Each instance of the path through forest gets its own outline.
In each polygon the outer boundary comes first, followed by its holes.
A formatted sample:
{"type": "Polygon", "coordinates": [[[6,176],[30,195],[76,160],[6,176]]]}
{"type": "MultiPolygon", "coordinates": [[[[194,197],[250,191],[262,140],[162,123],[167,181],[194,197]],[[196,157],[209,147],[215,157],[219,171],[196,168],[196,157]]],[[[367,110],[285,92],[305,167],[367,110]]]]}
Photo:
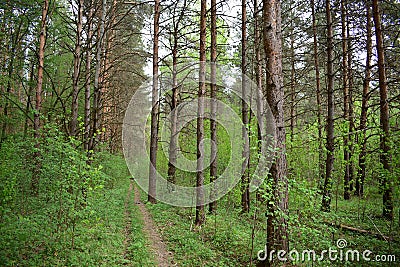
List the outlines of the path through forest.
{"type": "Polygon", "coordinates": [[[129,201],[132,190],[134,189],[134,202],[137,206],[142,216],[143,222],[143,231],[149,241],[149,252],[154,255],[154,259],[156,266],[165,267],[171,266],[175,266],[173,260],[172,253],[167,250],[166,246],[158,232],[155,224],[150,214],[140,199],[140,192],[138,188],[134,184],[133,180],[131,180],[129,189],[126,197],[125,206],[125,212],[126,224],[125,235],[126,237],[124,242],[125,250],[124,256],[126,255],[130,240],[130,228],[131,226],[129,216],[130,218],[130,213],[127,205],[131,202],[129,201]]]}

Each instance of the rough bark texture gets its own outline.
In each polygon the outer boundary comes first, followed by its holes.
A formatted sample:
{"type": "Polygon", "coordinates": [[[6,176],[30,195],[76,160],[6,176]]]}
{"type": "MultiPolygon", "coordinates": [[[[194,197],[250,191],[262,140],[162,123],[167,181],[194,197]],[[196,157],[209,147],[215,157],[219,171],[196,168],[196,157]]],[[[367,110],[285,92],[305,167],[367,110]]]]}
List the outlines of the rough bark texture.
{"type": "Polygon", "coordinates": [[[319,161],[319,177],[320,181],[324,180],[324,165],[323,154],[324,156],[323,148],[322,125],[322,114],[321,91],[320,72],[319,67],[318,46],[317,33],[317,29],[315,13],[315,5],[314,0],[311,0],[312,17],[313,39],[313,54],[315,71],[316,87],[316,92],[317,112],[318,134],[318,139],[319,161]]]}
{"type": "Polygon", "coordinates": [[[391,168],[390,164],[389,127],[390,129],[389,120],[389,108],[388,101],[386,77],[385,62],[384,51],[383,36],[380,15],[380,9],[377,0],[372,1],[373,16],[375,27],[376,45],[378,60],[379,87],[380,95],[380,126],[382,131],[382,135],[380,139],[380,149],[381,147],[380,161],[383,167],[384,171],[383,177],[381,181],[381,185],[383,190],[383,216],[388,219],[393,220],[393,189],[390,183],[390,176],[391,168]]]}
{"type": "MultiPolygon", "coordinates": [[[[217,99],[216,92],[217,94],[216,77],[216,71],[217,49],[217,13],[216,0],[211,0],[211,50],[210,54],[211,60],[211,82],[210,86],[211,96],[211,118],[210,122],[211,146],[211,157],[212,161],[210,165],[210,183],[217,179],[217,123],[215,119],[217,110],[217,99]]],[[[216,201],[209,203],[209,212],[212,213],[216,210],[216,201]]],[[[215,194],[215,190],[218,188],[213,188],[211,192],[211,198],[215,194]]]]}
{"type": "Polygon", "coordinates": [[[90,101],[91,93],[91,50],[91,42],[93,34],[92,25],[93,8],[90,0],[89,7],[89,13],[87,16],[87,30],[88,32],[87,37],[86,58],[85,81],[85,101],[84,124],[84,147],[86,151],[89,151],[89,145],[90,123],[90,111],[91,105],[90,101]]]}
{"type": "Polygon", "coordinates": [[[331,191],[332,177],[334,158],[334,79],[333,62],[334,58],[333,53],[333,29],[331,11],[330,4],[330,0],[326,0],[326,7],[325,7],[327,23],[327,86],[328,108],[328,113],[326,129],[327,129],[326,146],[327,153],[325,169],[325,179],[323,191],[322,206],[322,210],[328,212],[330,211],[331,197],[331,191]]]}
{"type": "Polygon", "coordinates": [[[271,1],[263,0],[263,39],[266,58],[266,89],[264,94],[271,109],[275,122],[275,147],[278,151],[276,153],[276,160],[272,165],[270,171],[273,179],[274,207],[268,206],[267,219],[268,223],[267,227],[268,231],[267,236],[267,242],[273,242],[266,245],[274,249],[280,249],[288,251],[289,242],[286,217],[288,212],[288,190],[287,171],[286,150],[285,139],[286,135],[284,123],[284,113],[283,109],[284,99],[282,66],[281,16],[281,10],[280,1],[270,0],[271,1]]]}
{"type": "Polygon", "coordinates": [[[344,134],[343,147],[344,145],[344,161],[345,165],[344,182],[344,199],[349,201],[350,197],[350,160],[349,137],[349,130],[348,126],[349,118],[349,83],[348,68],[349,70],[348,62],[348,58],[347,25],[346,21],[347,13],[346,6],[347,2],[345,0],[341,0],[341,15],[342,49],[342,71],[343,93],[344,112],[343,114],[344,122],[346,125],[346,131],[344,134]]]}
{"type": "Polygon", "coordinates": [[[247,24],[246,0],[242,0],[242,36],[241,45],[242,43],[241,52],[241,60],[242,82],[242,124],[243,122],[242,131],[243,146],[242,157],[244,160],[242,164],[242,178],[241,176],[242,190],[241,200],[242,206],[242,211],[247,213],[249,210],[249,171],[248,173],[250,151],[249,146],[249,141],[247,133],[247,128],[249,124],[249,120],[247,98],[248,92],[247,94],[246,81],[246,54],[247,44],[246,40],[247,36],[246,31],[247,31],[246,22],[247,24]]]}
{"type": "Polygon", "coordinates": [[[366,173],[366,163],[367,147],[366,134],[367,118],[368,108],[369,90],[369,86],[371,79],[371,68],[372,46],[372,19],[370,3],[366,0],[366,16],[367,20],[366,29],[367,33],[366,48],[366,58],[365,75],[363,83],[362,102],[360,121],[359,129],[361,133],[361,150],[359,155],[358,170],[356,183],[355,194],[362,198],[364,191],[364,184],[366,173]]]}
{"type": "Polygon", "coordinates": [[[157,117],[159,108],[158,91],[158,42],[159,28],[160,2],[159,0],[155,0],[154,5],[154,30],[153,57],[153,74],[152,97],[151,125],[150,153],[149,179],[148,201],[152,203],[156,203],[156,163],[158,143],[158,121],[157,117]]]}
{"type": "Polygon", "coordinates": [[[206,65],[205,67],[206,59],[206,0],[201,0],[200,27],[200,64],[199,79],[198,102],[197,127],[197,170],[196,181],[197,191],[196,198],[196,212],[195,225],[200,226],[204,223],[205,219],[204,204],[204,191],[202,187],[204,184],[204,173],[203,169],[204,165],[203,148],[201,144],[204,137],[204,97],[206,93],[206,86],[205,79],[206,65]]]}
{"type": "Polygon", "coordinates": [[[49,8],[49,0],[44,0],[43,3],[39,41],[38,59],[38,73],[36,93],[36,98],[34,118],[34,138],[36,138],[36,142],[35,147],[37,149],[34,153],[35,165],[31,183],[32,194],[37,196],[39,192],[39,178],[41,166],[38,160],[41,156],[39,151],[38,151],[40,144],[39,140],[40,136],[40,118],[42,102],[42,88],[43,84],[44,62],[44,54],[45,50],[46,36],[47,16],[49,8]]]}
{"type": "Polygon", "coordinates": [[[94,84],[92,118],[93,124],[91,129],[90,138],[89,150],[94,150],[97,143],[97,131],[100,127],[100,116],[102,105],[102,96],[101,91],[102,87],[102,83],[100,80],[102,61],[103,42],[105,30],[105,21],[107,9],[107,0],[102,0],[102,7],[100,13],[100,17],[97,36],[98,40],[97,39],[96,56],[96,62],[94,80],[94,84]]]}

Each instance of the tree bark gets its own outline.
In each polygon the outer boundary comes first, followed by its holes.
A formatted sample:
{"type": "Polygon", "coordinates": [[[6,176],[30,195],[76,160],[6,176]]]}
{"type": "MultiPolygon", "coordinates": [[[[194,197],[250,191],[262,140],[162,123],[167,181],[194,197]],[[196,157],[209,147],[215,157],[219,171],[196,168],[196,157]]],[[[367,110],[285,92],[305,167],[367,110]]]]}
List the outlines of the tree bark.
{"type": "Polygon", "coordinates": [[[197,188],[196,195],[196,212],[195,225],[200,226],[204,223],[205,219],[204,204],[204,191],[202,187],[204,184],[204,174],[203,169],[204,165],[203,148],[201,145],[201,143],[204,137],[204,97],[206,93],[206,85],[205,81],[206,75],[206,65],[205,67],[206,59],[206,0],[201,0],[200,27],[200,61],[199,80],[198,103],[197,126],[197,167],[196,184],[197,188]]]}
{"type": "Polygon", "coordinates": [[[322,114],[321,91],[320,72],[319,67],[318,46],[317,33],[317,29],[315,11],[315,5],[314,0],[311,0],[312,18],[313,40],[313,54],[315,71],[316,91],[317,113],[318,133],[319,167],[319,183],[324,180],[324,165],[323,154],[324,156],[323,148],[322,125],[322,114]]]}
{"type": "Polygon", "coordinates": [[[327,23],[327,81],[328,113],[326,129],[327,129],[326,146],[327,154],[326,158],[325,171],[325,179],[323,191],[322,206],[322,211],[330,212],[331,196],[332,177],[334,158],[334,79],[333,62],[334,58],[333,53],[333,26],[330,3],[330,0],[326,0],[326,5],[325,7],[327,23]]]}
{"type": "Polygon", "coordinates": [[[344,162],[345,166],[344,179],[344,199],[349,201],[350,197],[350,166],[349,131],[349,94],[349,83],[348,68],[349,70],[348,61],[348,49],[347,22],[346,24],[347,13],[346,9],[347,1],[345,0],[341,0],[340,4],[341,6],[341,15],[342,49],[342,66],[343,92],[344,114],[343,112],[344,123],[346,124],[343,143],[344,149],[344,162]]]}
{"type": "Polygon", "coordinates": [[[369,1],[365,1],[366,9],[366,17],[367,21],[366,26],[367,35],[366,44],[366,57],[365,76],[363,81],[362,102],[361,110],[360,123],[359,129],[361,133],[361,150],[359,156],[358,169],[355,192],[359,197],[362,197],[364,192],[364,184],[366,173],[366,165],[367,145],[366,134],[367,118],[368,110],[369,90],[369,86],[371,79],[371,68],[372,46],[372,22],[371,7],[369,1]]]}
{"type": "Polygon", "coordinates": [[[84,147],[86,151],[89,151],[90,128],[90,110],[91,106],[90,102],[91,94],[91,50],[92,46],[91,45],[93,33],[92,26],[93,7],[91,1],[89,1],[89,13],[87,16],[87,24],[88,30],[87,35],[86,54],[86,58],[85,81],[85,102],[84,125],[84,147]]]}
{"type": "Polygon", "coordinates": [[[41,166],[39,159],[41,155],[39,150],[40,142],[39,140],[40,136],[40,130],[41,126],[40,123],[40,119],[42,104],[42,90],[43,84],[44,62],[44,57],[46,38],[46,34],[47,18],[49,7],[49,0],[44,0],[43,3],[39,41],[39,45],[38,58],[39,56],[38,65],[38,76],[36,92],[36,98],[34,118],[34,137],[36,140],[34,158],[36,162],[34,172],[32,176],[31,188],[33,195],[38,196],[39,192],[39,178],[41,166]]]}
{"type": "Polygon", "coordinates": [[[160,5],[160,0],[154,0],[154,30],[153,55],[153,74],[152,97],[151,124],[150,154],[149,178],[149,182],[148,201],[151,203],[156,203],[156,175],[157,173],[156,168],[157,160],[158,138],[158,112],[159,108],[158,79],[158,47],[159,27],[160,5]]]}
{"type": "Polygon", "coordinates": [[[96,62],[94,80],[93,106],[93,110],[92,119],[93,123],[90,136],[90,141],[89,150],[94,150],[97,144],[97,132],[100,126],[100,117],[102,102],[102,95],[101,93],[102,83],[100,80],[102,61],[103,44],[105,29],[105,21],[107,9],[107,0],[102,0],[102,5],[99,24],[98,29],[97,37],[96,62]]]}
{"type": "Polygon", "coordinates": [[[242,23],[241,58],[242,84],[242,98],[241,103],[242,107],[242,131],[243,147],[242,156],[243,160],[242,167],[242,175],[241,179],[242,187],[241,204],[242,202],[242,211],[246,213],[249,211],[249,174],[248,170],[249,166],[249,157],[250,153],[249,144],[249,137],[248,139],[247,129],[249,125],[249,120],[247,98],[248,92],[247,94],[246,81],[246,58],[247,40],[246,42],[247,34],[247,24],[246,26],[247,21],[246,0],[242,0],[242,23]]]}
{"type": "Polygon", "coordinates": [[[268,244],[274,249],[288,251],[289,246],[287,217],[288,213],[288,189],[287,172],[286,149],[285,140],[286,142],[286,134],[284,122],[284,112],[283,107],[284,99],[282,61],[281,19],[281,10],[280,1],[276,0],[263,0],[263,39],[266,58],[266,89],[264,94],[271,109],[275,122],[275,138],[276,158],[271,167],[270,172],[273,179],[273,184],[274,206],[267,205],[267,229],[269,229],[267,236],[267,242],[273,242],[268,244]]]}
{"type": "MultiPolygon", "coordinates": [[[[210,174],[210,183],[214,182],[217,178],[217,124],[216,120],[217,106],[217,99],[216,92],[217,94],[216,75],[217,46],[217,11],[216,0],[211,0],[211,49],[210,53],[211,69],[211,82],[210,86],[211,100],[211,118],[210,123],[211,145],[211,153],[210,174]]],[[[209,212],[212,213],[216,210],[216,201],[214,201],[209,203],[209,212]]],[[[212,199],[216,192],[217,188],[212,188],[210,193],[212,199]]]]}
{"type": "Polygon", "coordinates": [[[382,135],[380,139],[380,146],[381,150],[380,157],[380,161],[383,167],[383,177],[381,181],[381,185],[383,190],[383,217],[393,221],[393,188],[390,182],[391,169],[390,162],[390,154],[389,136],[390,138],[389,111],[385,64],[384,47],[379,5],[377,0],[372,0],[373,17],[375,26],[376,44],[378,63],[379,84],[380,98],[380,126],[382,131],[382,135]]]}

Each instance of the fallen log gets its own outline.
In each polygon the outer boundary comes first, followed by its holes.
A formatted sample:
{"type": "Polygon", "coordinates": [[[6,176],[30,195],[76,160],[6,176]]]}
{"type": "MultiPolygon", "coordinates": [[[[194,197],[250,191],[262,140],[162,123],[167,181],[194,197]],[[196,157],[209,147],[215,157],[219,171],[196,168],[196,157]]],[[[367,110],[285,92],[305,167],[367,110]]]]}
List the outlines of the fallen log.
{"type": "Polygon", "coordinates": [[[383,240],[389,242],[389,241],[393,241],[395,240],[391,237],[384,235],[380,233],[375,232],[368,230],[358,228],[342,224],[339,224],[327,221],[323,221],[329,225],[337,228],[346,230],[359,233],[361,234],[365,234],[373,236],[378,239],[383,240]]]}

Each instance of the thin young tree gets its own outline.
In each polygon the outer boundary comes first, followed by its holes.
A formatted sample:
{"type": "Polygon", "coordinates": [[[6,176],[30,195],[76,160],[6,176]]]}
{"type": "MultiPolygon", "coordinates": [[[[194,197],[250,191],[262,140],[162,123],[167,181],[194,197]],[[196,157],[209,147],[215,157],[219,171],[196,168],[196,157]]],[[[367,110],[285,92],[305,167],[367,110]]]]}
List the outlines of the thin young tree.
{"type": "Polygon", "coordinates": [[[84,0],[79,0],[75,2],[77,6],[76,29],[76,35],[74,55],[73,79],[73,85],[71,111],[71,116],[72,116],[70,124],[70,135],[74,137],[77,133],[78,117],[78,97],[80,88],[79,87],[79,81],[81,62],[81,48],[82,44],[83,20],[83,16],[84,0]]]}
{"type": "Polygon", "coordinates": [[[160,0],[154,0],[154,15],[153,52],[153,72],[152,95],[151,125],[150,150],[149,182],[148,201],[152,203],[156,203],[156,172],[158,140],[158,112],[159,108],[158,77],[158,53],[159,27],[160,5],[160,0]]]}
{"type": "Polygon", "coordinates": [[[380,10],[379,5],[377,0],[372,0],[373,17],[375,28],[376,46],[378,61],[379,89],[380,93],[380,126],[382,133],[380,140],[380,161],[383,167],[384,174],[381,181],[381,185],[383,190],[383,215],[386,219],[393,220],[393,188],[390,182],[390,175],[391,171],[390,160],[390,141],[389,108],[387,88],[386,72],[385,65],[384,46],[380,10]]]}

